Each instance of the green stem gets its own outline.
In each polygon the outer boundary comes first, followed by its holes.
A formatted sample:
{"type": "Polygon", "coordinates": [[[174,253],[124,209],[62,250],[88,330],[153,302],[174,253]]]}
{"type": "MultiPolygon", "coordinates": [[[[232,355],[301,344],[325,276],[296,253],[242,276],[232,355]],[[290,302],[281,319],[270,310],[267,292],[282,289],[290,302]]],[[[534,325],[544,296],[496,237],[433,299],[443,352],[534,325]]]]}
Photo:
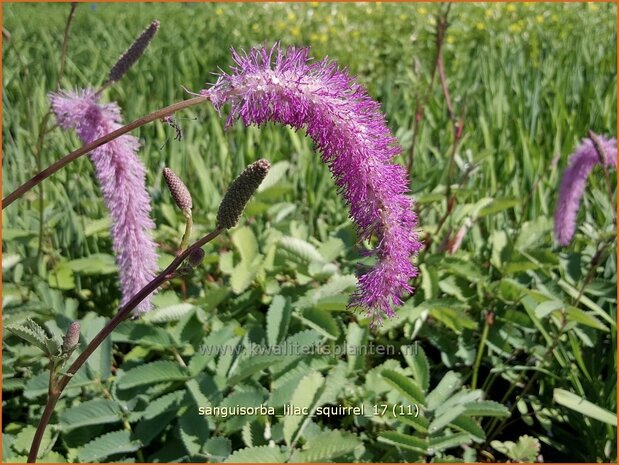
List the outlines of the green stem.
{"type": "Polygon", "coordinates": [[[472,390],[476,389],[478,378],[478,374],[481,362],[482,357],[485,347],[486,340],[488,335],[490,326],[486,318],[484,325],[477,352],[476,359],[474,364],[472,377],[471,388],[472,390]]]}
{"type": "Polygon", "coordinates": [[[179,253],[185,250],[189,244],[189,240],[192,230],[192,214],[190,209],[182,210],[186,221],[185,227],[185,231],[183,235],[179,249],[179,253]]]}

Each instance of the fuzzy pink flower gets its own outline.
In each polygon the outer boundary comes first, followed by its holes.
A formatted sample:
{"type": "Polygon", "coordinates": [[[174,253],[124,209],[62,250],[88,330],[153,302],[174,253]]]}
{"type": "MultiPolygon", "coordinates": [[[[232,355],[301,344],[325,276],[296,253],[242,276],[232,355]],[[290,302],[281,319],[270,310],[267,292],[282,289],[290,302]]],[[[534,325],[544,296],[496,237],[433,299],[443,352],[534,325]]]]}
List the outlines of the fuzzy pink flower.
{"type": "Polygon", "coordinates": [[[391,135],[379,106],[347,72],[338,68],[336,63],[326,59],[314,63],[309,56],[309,49],[290,47],[283,51],[277,44],[271,49],[262,48],[250,50],[248,54],[232,52],[236,64],[229,74],[222,74],[211,88],[203,90],[201,94],[208,95],[217,109],[229,103],[231,108],[228,124],[239,118],[246,125],[275,121],[299,129],[304,127],[321,153],[350,209],[351,216],[358,228],[361,238],[369,238],[373,233],[378,239],[374,251],[377,261],[373,268],[359,278],[359,288],[350,304],[364,307],[374,323],[380,323],[383,315],[394,317],[394,306],[401,306],[403,294],[413,291],[409,281],[417,275],[417,270],[410,260],[418,253],[421,244],[415,231],[416,217],[412,208],[412,198],[407,195],[409,183],[405,169],[391,161],[400,151],[396,139],[391,135]]]}
{"type": "MultiPolygon", "coordinates": [[[[145,168],[136,154],[139,145],[136,137],[124,135],[92,151],[90,158],[94,165],[105,203],[112,219],[111,233],[119,271],[123,306],[155,276],[157,268],[156,246],[151,237],[151,232],[155,225],[150,216],[150,200],[145,183],[145,168]]],[[[61,127],[68,129],[74,128],[84,145],[112,132],[120,127],[121,117],[117,104],[99,104],[97,95],[91,89],[78,92],[61,92],[50,95],[52,109],[61,127]]],[[[133,312],[135,316],[151,309],[150,298],[146,298],[133,312]]]]}
{"type": "MultiPolygon", "coordinates": [[[[555,208],[554,221],[555,240],[564,247],[570,243],[576,230],[576,219],[588,176],[596,165],[600,163],[600,158],[591,140],[586,138],[575,152],[571,155],[568,166],[564,172],[560,187],[558,200],[555,208]]],[[[599,136],[599,138],[607,157],[604,164],[608,167],[617,167],[617,146],[616,139],[607,140],[599,136]]]]}

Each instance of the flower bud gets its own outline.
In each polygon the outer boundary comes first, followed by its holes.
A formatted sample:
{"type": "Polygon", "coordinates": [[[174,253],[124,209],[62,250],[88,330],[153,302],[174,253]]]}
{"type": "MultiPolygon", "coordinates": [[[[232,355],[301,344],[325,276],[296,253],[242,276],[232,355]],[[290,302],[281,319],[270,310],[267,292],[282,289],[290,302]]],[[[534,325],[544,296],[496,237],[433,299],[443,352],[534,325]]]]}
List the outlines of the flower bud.
{"type": "Polygon", "coordinates": [[[154,20],[141,34],[121,56],[112,68],[108,77],[108,82],[115,82],[119,80],[142,55],[158,30],[160,25],[159,21],[154,20]]]}
{"type": "Polygon", "coordinates": [[[187,259],[187,261],[191,267],[195,268],[195,267],[199,266],[204,258],[205,254],[204,250],[200,248],[192,250],[187,259]]]}
{"type": "Polygon", "coordinates": [[[179,208],[184,211],[192,209],[192,198],[189,191],[181,179],[170,169],[166,167],[163,170],[163,176],[174,200],[179,208]]]}
{"type": "Polygon", "coordinates": [[[62,351],[65,354],[70,354],[74,350],[77,345],[79,341],[80,333],[80,326],[79,322],[75,321],[70,324],[66,334],[63,340],[62,351]]]}
{"type": "Polygon", "coordinates": [[[270,168],[270,163],[265,159],[260,159],[247,167],[231,184],[220,205],[217,216],[217,224],[218,228],[228,229],[234,227],[237,223],[245,207],[249,200],[266,176],[270,168]]]}

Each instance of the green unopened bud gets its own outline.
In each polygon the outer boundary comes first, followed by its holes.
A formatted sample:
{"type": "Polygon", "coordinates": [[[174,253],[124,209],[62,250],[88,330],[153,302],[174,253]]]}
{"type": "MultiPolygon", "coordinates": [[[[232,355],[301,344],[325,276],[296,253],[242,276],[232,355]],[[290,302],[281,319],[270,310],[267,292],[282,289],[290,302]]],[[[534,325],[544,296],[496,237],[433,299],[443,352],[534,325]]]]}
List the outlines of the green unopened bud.
{"type": "Polygon", "coordinates": [[[63,340],[62,350],[63,354],[70,354],[76,347],[79,341],[80,333],[80,323],[76,321],[71,323],[63,340]]]}
{"type": "Polygon", "coordinates": [[[265,159],[260,159],[247,167],[231,184],[220,205],[217,216],[217,222],[218,228],[228,229],[234,227],[237,223],[246,205],[259,186],[266,176],[270,168],[270,163],[265,159]]]}
{"type": "Polygon", "coordinates": [[[163,169],[163,174],[165,181],[172,196],[178,207],[185,212],[192,209],[192,198],[189,191],[183,182],[171,169],[167,167],[163,169]]]}
{"type": "Polygon", "coordinates": [[[108,82],[115,82],[119,80],[142,55],[158,30],[160,25],[159,21],[154,20],[140,35],[122,55],[117,61],[109,73],[108,82]]]}

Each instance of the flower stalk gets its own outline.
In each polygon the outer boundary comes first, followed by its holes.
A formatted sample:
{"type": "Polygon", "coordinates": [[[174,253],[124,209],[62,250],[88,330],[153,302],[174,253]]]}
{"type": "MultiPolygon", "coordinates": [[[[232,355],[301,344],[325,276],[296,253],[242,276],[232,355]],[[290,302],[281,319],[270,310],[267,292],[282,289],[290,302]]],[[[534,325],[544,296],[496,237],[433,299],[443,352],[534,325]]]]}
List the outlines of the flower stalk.
{"type": "Polygon", "coordinates": [[[127,319],[138,305],[165,282],[173,278],[177,269],[191,254],[213,240],[224,231],[220,227],[204,236],[174,258],[171,264],[156,276],[133,297],[128,303],[121,307],[118,312],[110,321],[92,340],[72,364],[63,376],[58,380],[54,374],[56,369],[51,369],[49,394],[45,408],[36,430],[28,457],[28,463],[36,463],[38,453],[43,435],[60,396],[74,375],[100,345],[113,331],[118,325],[127,319]]]}
{"type": "Polygon", "coordinates": [[[90,142],[64,156],[46,168],[40,171],[9,194],[2,201],[2,209],[6,208],[34,187],[70,163],[97,148],[117,138],[149,123],[173,114],[178,111],[209,101],[211,97],[202,95],[178,102],[153,112],[119,128],[108,134],[90,142]]]}

